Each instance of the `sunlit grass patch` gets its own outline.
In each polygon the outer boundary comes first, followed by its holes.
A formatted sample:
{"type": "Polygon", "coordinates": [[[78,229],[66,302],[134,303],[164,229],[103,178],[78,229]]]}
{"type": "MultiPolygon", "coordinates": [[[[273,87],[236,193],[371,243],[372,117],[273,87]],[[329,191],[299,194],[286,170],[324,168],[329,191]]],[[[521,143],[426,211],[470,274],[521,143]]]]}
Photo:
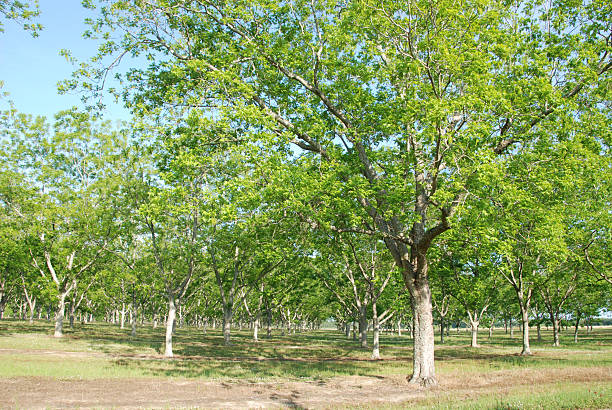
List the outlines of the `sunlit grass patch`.
{"type": "Polygon", "coordinates": [[[440,395],[434,399],[421,400],[414,408],[419,409],[494,409],[502,410],[527,409],[593,409],[608,408],[612,403],[612,383],[576,383],[566,382],[564,383],[555,383],[528,387],[524,386],[503,388],[501,392],[489,392],[481,393],[478,398],[472,393],[462,395],[456,393],[440,395]]]}

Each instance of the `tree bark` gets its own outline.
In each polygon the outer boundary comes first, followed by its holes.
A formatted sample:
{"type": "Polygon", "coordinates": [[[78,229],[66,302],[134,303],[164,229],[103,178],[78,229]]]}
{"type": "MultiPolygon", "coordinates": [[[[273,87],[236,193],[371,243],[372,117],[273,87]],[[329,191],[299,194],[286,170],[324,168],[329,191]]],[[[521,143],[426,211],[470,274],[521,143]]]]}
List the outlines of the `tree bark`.
{"type": "Polygon", "coordinates": [[[379,336],[380,338],[380,326],[376,302],[372,302],[373,322],[373,349],[371,358],[376,360],[380,359],[379,336]]]}
{"type": "Polygon", "coordinates": [[[271,337],[272,327],[272,313],[270,308],[268,306],[267,308],[267,329],[266,334],[267,338],[270,338],[271,337]]]}
{"type": "Polygon", "coordinates": [[[259,310],[256,314],[255,321],[254,319],[253,326],[253,338],[256,343],[258,340],[258,333],[260,321],[261,312],[260,314],[259,310]]]}
{"type": "Polygon", "coordinates": [[[71,303],[70,304],[70,309],[69,318],[70,328],[73,329],[74,329],[75,310],[75,306],[74,301],[71,303]]]}
{"type": "Polygon", "coordinates": [[[6,305],[8,301],[9,293],[7,290],[6,280],[2,280],[0,283],[0,319],[1,321],[4,317],[4,313],[6,305]]]}
{"type": "Polygon", "coordinates": [[[550,315],[550,319],[553,325],[553,346],[557,347],[560,346],[559,331],[559,321],[558,314],[555,314],[555,312],[551,312],[550,315]]]}
{"type": "Polygon", "coordinates": [[[168,296],[168,314],[166,324],[165,347],[165,357],[173,357],[173,348],[172,344],[173,332],[174,325],[176,318],[176,308],[174,295],[170,294],[168,296]]]}
{"type": "Polygon", "coordinates": [[[478,343],[478,330],[479,324],[480,322],[476,320],[470,320],[471,330],[471,347],[475,347],[476,348],[481,346],[478,343]]]}
{"type": "Polygon", "coordinates": [[[521,306],[522,321],[523,333],[522,331],[523,337],[523,346],[522,350],[521,355],[531,355],[529,337],[529,323],[528,306],[526,307],[521,306]]]}
{"type": "Polygon", "coordinates": [[[223,327],[224,345],[228,346],[231,345],[230,338],[231,330],[232,310],[232,306],[229,304],[224,304],[223,309],[223,327]]]}
{"type": "Polygon", "coordinates": [[[428,281],[425,275],[419,279],[414,281],[409,288],[412,297],[413,307],[413,324],[414,344],[413,373],[410,379],[410,383],[416,383],[426,387],[436,385],[437,381],[435,377],[434,352],[434,340],[433,319],[431,295],[428,281]]]}
{"type": "Polygon", "coordinates": [[[359,308],[359,326],[360,340],[360,344],[361,348],[367,348],[367,329],[368,325],[367,322],[367,318],[366,305],[361,305],[359,308]]]}
{"type": "Polygon", "coordinates": [[[63,337],[63,322],[65,314],[65,299],[69,292],[61,292],[58,298],[58,303],[55,318],[55,324],[54,337],[59,338],[63,337]]]}
{"type": "Polygon", "coordinates": [[[122,303],[122,308],[120,314],[120,328],[123,329],[125,328],[125,317],[126,313],[125,302],[122,303]]]}
{"type": "Polygon", "coordinates": [[[134,304],[133,309],[134,311],[132,316],[131,327],[131,336],[134,337],[136,336],[136,328],[137,314],[137,310],[135,305],[134,304]]]}
{"type": "Polygon", "coordinates": [[[28,302],[30,307],[29,323],[32,324],[34,323],[34,313],[37,301],[36,298],[33,298],[31,302],[32,303],[28,302]]]}

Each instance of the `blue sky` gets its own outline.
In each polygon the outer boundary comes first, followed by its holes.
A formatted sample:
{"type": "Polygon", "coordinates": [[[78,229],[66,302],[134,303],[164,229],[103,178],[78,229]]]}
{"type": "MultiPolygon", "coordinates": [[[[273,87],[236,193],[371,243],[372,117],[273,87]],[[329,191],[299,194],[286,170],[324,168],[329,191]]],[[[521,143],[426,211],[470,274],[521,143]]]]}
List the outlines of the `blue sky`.
{"type": "MultiPolygon", "coordinates": [[[[58,54],[61,49],[69,49],[77,59],[82,60],[95,54],[97,46],[95,41],[82,39],[82,34],[86,27],[83,21],[87,17],[94,17],[96,12],[82,8],[80,0],[40,0],[41,15],[38,20],[44,27],[39,36],[35,39],[17,23],[10,21],[4,21],[4,33],[0,33],[0,79],[5,83],[1,91],[10,93],[8,99],[13,101],[17,109],[23,113],[46,116],[51,119],[56,112],[75,106],[81,106],[80,95],[59,95],[57,91],[57,82],[70,77],[73,69],[72,65],[63,57],[58,54]]],[[[120,105],[108,100],[105,118],[110,120],[129,119],[128,112],[120,105]]],[[[1,98],[0,109],[7,108],[7,98],[1,98]]]]}

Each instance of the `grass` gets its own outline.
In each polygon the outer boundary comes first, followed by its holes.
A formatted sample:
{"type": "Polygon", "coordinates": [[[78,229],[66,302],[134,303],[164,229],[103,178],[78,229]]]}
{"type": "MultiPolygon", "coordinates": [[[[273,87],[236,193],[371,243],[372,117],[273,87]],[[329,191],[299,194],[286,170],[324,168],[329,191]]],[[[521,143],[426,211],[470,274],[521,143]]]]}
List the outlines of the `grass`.
{"type": "MultiPolygon", "coordinates": [[[[397,377],[411,374],[412,342],[409,337],[383,334],[381,352],[384,360],[370,361],[370,349],[360,349],[355,342],[334,331],[320,331],[284,336],[277,332],[255,344],[249,331],[232,331],[232,346],[223,346],[223,337],[219,331],[209,330],[205,336],[201,330],[189,327],[177,329],[174,339],[175,359],[163,359],[164,328],[139,327],[137,337],[130,337],[130,330],[105,323],[82,325],[67,330],[64,339],[52,338],[53,326],[48,321],[29,323],[4,319],[0,324],[0,378],[21,377],[43,377],[55,379],[110,379],[137,378],[213,380],[233,383],[271,381],[324,381],[343,376],[397,377]]],[[[533,356],[525,357],[519,355],[521,342],[519,331],[512,337],[498,329],[490,340],[483,331],[480,348],[469,348],[470,333],[464,330],[458,334],[452,331],[445,344],[436,344],[436,371],[440,379],[492,378],[501,373],[520,385],[499,386],[499,391],[486,390],[462,394],[452,388],[440,390],[418,404],[431,408],[599,408],[612,407],[612,387],[610,382],[578,382],[569,377],[563,380],[547,380],[544,389],[526,384],[520,379],[521,371],[541,372],[559,369],[568,374],[575,370],[588,375],[588,368],[608,370],[612,376],[612,328],[596,328],[589,335],[582,328],[579,343],[574,343],[572,330],[562,334],[562,347],[551,347],[552,332],[542,331],[542,342],[532,341],[533,356]]]]}
{"type": "Polygon", "coordinates": [[[507,389],[503,394],[497,393],[485,394],[477,398],[461,397],[444,395],[435,399],[421,401],[414,409],[497,409],[501,410],[522,409],[582,409],[607,408],[612,402],[612,388],[609,383],[592,383],[585,389],[584,383],[570,383],[554,383],[546,386],[544,392],[536,391],[532,388],[519,387],[507,389]]]}

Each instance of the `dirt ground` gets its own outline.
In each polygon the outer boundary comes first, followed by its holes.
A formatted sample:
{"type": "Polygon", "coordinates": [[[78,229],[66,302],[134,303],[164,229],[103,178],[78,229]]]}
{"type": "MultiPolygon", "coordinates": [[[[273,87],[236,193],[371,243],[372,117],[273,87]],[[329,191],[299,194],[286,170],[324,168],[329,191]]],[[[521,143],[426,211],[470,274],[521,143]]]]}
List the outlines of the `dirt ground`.
{"type": "Polygon", "coordinates": [[[439,385],[427,391],[408,384],[403,377],[342,377],[323,382],[282,382],[278,383],[212,382],[185,380],[136,379],[61,380],[36,377],[0,379],[0,406],[4,408],[131,408],[258,408],[326,408],[387,405],[391,404],[408,405],[438,394],[451,394],[459,400],[494,392],[502,396],[509,386],[523,385],[526,390],[542,391],[543,384],[562,381],[586,382],[591,381],[612,381],[611,369],[604,367],[589,368],[521,370],[505,370],[482,374],[448,375],[439,378],[439,385]]]}

